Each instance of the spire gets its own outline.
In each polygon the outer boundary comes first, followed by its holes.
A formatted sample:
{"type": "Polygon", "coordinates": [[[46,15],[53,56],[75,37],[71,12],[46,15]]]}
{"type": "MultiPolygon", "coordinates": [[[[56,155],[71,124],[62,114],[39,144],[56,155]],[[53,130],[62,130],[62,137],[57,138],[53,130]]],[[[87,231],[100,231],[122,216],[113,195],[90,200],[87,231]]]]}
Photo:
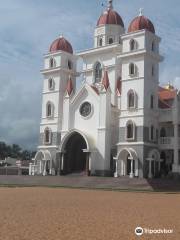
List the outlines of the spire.
{"type": "Polygon", "coordinates": [[[139,16],[143,16],[143,10],[145,9],[141,8],[139,10],[139,16]]]}
{"type": "Polygon", "coordinates": [[[108,0],[108,10],[113,9],[113,0],[108,0]]]}
{"type": "Polygon", "coordinates": [[[109,83],[109,79],[107,69],[105,69],[104,76],[102,80],[102,84],[106,90],[108,89],[110,84],[109,83]]]}
{"type": "Polygon", "coordinates": [[[66,90],[69,96],[70,96],[73,90],[73,85],[71,77],[69,75],[69,80],[68,81],[66,90]]]}
{"type": "Polygon", "coordinates": [[[117,80],[117,82],[116,89],[118,94],[121,95],[121,90],[122,86],[120,85],[122,85],[121,81],[121,77],[120,76],[117,80]]]}

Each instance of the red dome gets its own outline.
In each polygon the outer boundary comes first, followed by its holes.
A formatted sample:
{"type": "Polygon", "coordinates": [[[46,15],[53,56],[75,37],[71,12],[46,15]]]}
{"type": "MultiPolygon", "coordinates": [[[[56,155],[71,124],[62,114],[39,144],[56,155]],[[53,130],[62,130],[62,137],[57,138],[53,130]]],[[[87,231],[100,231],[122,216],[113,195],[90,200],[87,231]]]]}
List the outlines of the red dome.
{"type": "Polygon", "coordinates": [[[153,24],[149,19],[144,16],[139,16],[134,19],[133,20],[130,25],[128,29],[128,33],[137,31],[145,29],[153,33],[155,33],[155,29],[153,24]]]}
{"type": "Polygon", "coordinates": [[[124,27],[124,24],[122,19],[119,14],[115,11],[111,9],[109,9],[105,11],[100,17],[97,23],[97,26],[109,24],[118,25],[122,25],[120,26],[124,27]]]}
{"type": "Polygon", "coordinates": [[[73,49],[71,45],[64,37],[61,37],[57,39],[51,44],[49,51],[52,52],[62,51],[67,52],[71,54],[73,54],[73,49]]]}

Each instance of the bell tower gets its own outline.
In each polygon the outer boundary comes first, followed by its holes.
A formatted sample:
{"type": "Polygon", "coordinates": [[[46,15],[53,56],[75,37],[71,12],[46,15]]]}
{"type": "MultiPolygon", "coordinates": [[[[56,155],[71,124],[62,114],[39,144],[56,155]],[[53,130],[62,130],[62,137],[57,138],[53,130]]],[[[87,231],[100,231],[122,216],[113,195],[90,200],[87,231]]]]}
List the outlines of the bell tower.
{"type": "Polygon", "coordinates": [[[98,20],[94,35],[94,48],[106,46],[115,43],[113,44],[117,43],[116,44],[120,42],[120,35],[124,34],[125,30],[123,21],[121,17],[113,8],[113,2],[112,0],[108,0],[108,4],[105,10],[98,20]]]}
{"type": "Polygon", "coordinates": [[[40,138],[39,149],[45,149],[49,150],[53,158],[54,165],[56,165],[56,156],[55,156],[61,140],[61,136],[63,113],[63,109],[64,97],[68,84],[70,78],[71,80],[73,90],[76,88],[76,75],[77,77],[76,67],[77,57],[73,54],[73,50],[71,44],[62,36],[58,37],[51,45],[48,53],[44,55],[44,68],[41,72],[44,78],[43,86],[42,103],[42,115],[40,127],[40,138]]]}

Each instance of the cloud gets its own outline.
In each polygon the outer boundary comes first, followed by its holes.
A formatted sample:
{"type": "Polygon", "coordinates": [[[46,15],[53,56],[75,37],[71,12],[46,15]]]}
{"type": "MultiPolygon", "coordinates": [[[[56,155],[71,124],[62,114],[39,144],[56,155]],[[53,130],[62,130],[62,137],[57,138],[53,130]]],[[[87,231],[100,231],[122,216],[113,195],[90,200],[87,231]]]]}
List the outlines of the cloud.
{"type": "MultiPolygon", "coordinates": [[[[50,1],[48,0],[34,0],[30,1],[18,0],[7,0],[1,2],[0,9],[0,20],[1,24],[0,31],[0,44],[1,48],[0,57],[0,79],[1,83],[0,94],[0,114],[1,118],[0,129],[0,140],[4,140],[8,143],[18,143],[27,148],[34,148],[38,145],[39,125],[41,114],[41,109],[42,77],[39,72],[43,65],[43,54],[47,52],[50,44],[57,37],[62,34],[72,43],[73,47],[76,51],[93,47],[93,39],[94,29],[97,20],[102,11],[101,5],[99,1],[67,0],[69,1],[57,0],[50,1]]],[[[176,8],[172,7],[172,2],[167,0],[165,5],[163,0],[154,0],[150,1],[144,0],[136,0],[133,5],[131,0],[125,1],[114,1],[115,8],[121,14],[127,28],[130,22],[138,13],[139,7],[145,7],[144,12],[155,24],[157,33],[162,37],[162,51],[166,57],[165,61],[161,66],[160,76],[161,82],[173,81],[179,86],[180,69],[178,65],[180,61],[179,55],[180,47],[180,28],[177,24],[180,20],[178,0],[173,0],[173,7],[176,3],[176,8]]]]}

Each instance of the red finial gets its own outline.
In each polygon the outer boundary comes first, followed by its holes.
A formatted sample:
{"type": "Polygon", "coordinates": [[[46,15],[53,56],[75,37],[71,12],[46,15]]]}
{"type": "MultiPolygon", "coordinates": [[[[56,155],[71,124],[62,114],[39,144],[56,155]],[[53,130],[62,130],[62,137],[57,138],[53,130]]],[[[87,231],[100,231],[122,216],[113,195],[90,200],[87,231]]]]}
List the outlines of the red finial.
{"type": "Polygon", "coordinates": [[[107,89],[108,89],[110,84],[109,83],[109,79],[107,70],[105,68],[104,76],[102,82],[102,83],[107,91],[107,89]]]}
{"type": "Polygon", "coordinates": [[[121,84],[122,86],[121,82],[121,78],[120,76],[117,80],[117,84],[116,87],[117,91],[121,96],[121,86],[122,88],[121,84]]]}
{"type": "Polygon", "coordinates": [[[73,84],[71,78],[70,76],[67,84],[67,89],[66,90],[69,96],[70,96],[73,90],[73,84]]]}

